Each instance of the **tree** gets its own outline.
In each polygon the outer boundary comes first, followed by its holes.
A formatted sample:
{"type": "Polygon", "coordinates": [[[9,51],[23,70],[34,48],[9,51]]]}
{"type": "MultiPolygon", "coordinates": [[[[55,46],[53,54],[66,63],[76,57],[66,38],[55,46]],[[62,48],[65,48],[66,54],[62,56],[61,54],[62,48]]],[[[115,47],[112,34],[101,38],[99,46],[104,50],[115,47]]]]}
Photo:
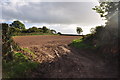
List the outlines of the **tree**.
{"type": "Polygon", "coordinates": [[[82,28],[78,27],[77,28],[76,30],[79,35],[82,31],[83,32],[82,28]]]}
{"type": "Polygon", "coordinates": [[[96,28],[91,28],[90,30],[91,34],[94,34],[96,32],[95,29],[96,28]]]}
{"type": "Polygon", "coordinates": [[[9,27],[10,31],[10,33],[11,31],[13,35],[17,35],[16,34],[21,32],[21,29],[13,27],[9,27]]]}
{"type": "Polygon", "coordinates": [[[20,32],[23,33],[28,33],[28,29],[24,29],[20,32]]]}
{"type": "MultiPolygon", "coordinates": [[[[96,10],[97,13],[99,13],[101,17],[104,17],[107,20],[105,28],[106,28],[106,31],[110,32],[110,35],[112,31],[113,34],[117,34],[116,32],[117,32],[118,29],[118,19],[116,17],[118,17],[118,15],[117,14],[118,12],[117,12],[118,11],[118,7],[119,7],[119,2],[100,2],[100,5],[99,6],[95,6],[95,8],[93,8],[93,10],[96,10]],[[117,19],[115,20],[115,18],[117,19]],[[115,16],[116,16],[116,17],[115,16]],[[115,33],[114,32],[115,32],[115,33]]],[[[111,35],[112,36],[112,35],[111,35]]],[[[117,35],[116,36],[117,36],[117,35]]]]}
{"type": "Polygon", "coordinates": [[[61,35],[61,32],[56,33],[60,35],[61,35]]]}
{"type": "Polygon", "coordinates": [[[119,3],[120,2],[101,2],[99,6],[94,6],[96,7],[92,9],[97,11],[96,12],[100,14],[100,16],[105,18],[107,21],[105,26],[103,30],[101,27],[102,31],[101,32],[100,27],[97,31],[97,32],[100,36],[100,39],[98,39],[98,45],[99,45],[104,49],[100,51],[104,51],[106,53],[118,53],[118,48],[117,50],[118,46],[116,45],[118,45],[117,41],[118,42],[119,35],[118,37],[118,28],[119,30],[118,25],[118,21],[116,20],[119,20],[115,18],[118,17],[119,13],[118,15],[119,11],[118,12],[119,5],[118,7],[119,3]],[[115,51],[117,52],[114,52],[115,51]]]}
{"type": "Polygon", "coordinates": [[[56,31],[52,29],[52,31],[51,29],[52,34],[56,34],[56,31]]]}
{"type": "Polygon", "coordinates": [[[118,9],[119,3],[117,2],[100,2],[100,5],[98,6],[94,6],[96,7],[92,9],[97,11],[96,12],[100,14],[100,16],[106,18],[107,22],[108,25],[109,23],[108,22],[110,21],[110,17],[117,11],[118,11],[118,9]]]}
{"type": "Polygon", "coordinates": [[[40,33],[44,33],[43,32],[42,28],[38,28],[40,33]]]}
{"type": "Polygon", "coordinates": [[[98,34],[102,32],[104,28],[103,26],[96,26],[95,31],[95,33],[99,33],[98,34]]]}
{"type": "Polygon", "coordinates": [[[105,36],[107,37],[108,36],[114,36],[110,38],[116,37],[117,39],[118,37],[118,32],[117,34],[118,30],[118,21],[115,21],[118,20],[118,19],[115,20],[115,15],[118,17],[116,14],[117,12],[118,14],[117,10],[118,12],[118,7],[119,3],[117,2],[101,2],[99,6],[94,6],[96,7],[92,9],[97,11],[96,12],[100,14],[102,18],[103,17],[108,21],[106,22],[105,31],[104,29],[105,33],[106,33],[110,34],[105,36]]]}
{"type": "Polygon", "coordinates": [[[48,29],[46,26],[43,26],[42,31],[43,29],[43,33],[47,33],[48,29]]]}
{"type": "Polygon", "coordinates": [[[29,28],[28,31],[29,33],[34,32],[39,32],[39,29],[36,27],[31,27],[33,28],[29,28]]]}
{"type": "Polygon", "coordinates": [[[25,25],[21,22],[17,20],[18,21],[14,21],[11,25],[10,23],[10,26],[21,29],[25,29],[25,25]]]}

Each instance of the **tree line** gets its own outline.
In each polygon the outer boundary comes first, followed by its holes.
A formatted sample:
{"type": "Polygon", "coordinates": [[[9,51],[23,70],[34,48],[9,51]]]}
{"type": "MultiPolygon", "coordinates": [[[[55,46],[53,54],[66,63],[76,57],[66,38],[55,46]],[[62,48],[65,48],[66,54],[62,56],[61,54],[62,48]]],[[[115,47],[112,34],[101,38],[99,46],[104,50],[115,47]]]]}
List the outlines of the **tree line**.
{"type": "MultiPolygon", "coordinates": [[[[43,28],[38,28],[34,26],[28,29],[26,29],[24,24],[18,20],[14,21],[12,21],[14,22],[9,25],[10,29],[10,31],[14,33],[14,35],[24,34],[28,33],[32,33],[45,34],[43,33],[52,34],[59,34],[60,32],[57,33],[56,30],[50,29],[45,26],[41,27],[43,28]]],[[[3,25],[3,27],[4,27],[4,26],[3,25]]]]}

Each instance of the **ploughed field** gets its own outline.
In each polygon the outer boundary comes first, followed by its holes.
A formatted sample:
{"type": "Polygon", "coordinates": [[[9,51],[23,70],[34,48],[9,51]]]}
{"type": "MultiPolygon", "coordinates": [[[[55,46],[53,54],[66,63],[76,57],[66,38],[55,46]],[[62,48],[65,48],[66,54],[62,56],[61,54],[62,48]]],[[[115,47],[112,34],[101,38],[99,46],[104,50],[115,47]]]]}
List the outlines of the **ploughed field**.
{"type": "Polygon", "coordinates": [[[14,41],[18,43],[21,47],[26,47],[37,46],[41,46],[49,44],[59,45],[72,43],[70,42],[75,39],[80,38],[80,36],[65,36],[51,35],[38,35],[36,36],[18,36],[14,37],[14,41]]]}
{"type": "Polygon", "coordinates": [[[40,63],[39,67],[38,68],[34,70],[29,73],[30,77],[34,78],[38,77],[36,78],[113,78],[117,77],[117,68],[114,68],[104,62],[104,60],[102,60],[96,52],[92,51],[87,49],[88,50],[82,49],[77,49],[69,45],[72,41],[72,40],[80,38],[80,36],[68,36],[50,35],[39,35],[35,36],[19,36],[13,37],[14,41],[19,44],[20,47],[23,48],[27,48],[31,50],[27,53],[24,51],[19,51],[21,52],[29,57],[32,61],[36,61],[40,63]],[[34,53],[34,57],[32,53],[31,55],[29,52],[33,52],[34,53]]]}

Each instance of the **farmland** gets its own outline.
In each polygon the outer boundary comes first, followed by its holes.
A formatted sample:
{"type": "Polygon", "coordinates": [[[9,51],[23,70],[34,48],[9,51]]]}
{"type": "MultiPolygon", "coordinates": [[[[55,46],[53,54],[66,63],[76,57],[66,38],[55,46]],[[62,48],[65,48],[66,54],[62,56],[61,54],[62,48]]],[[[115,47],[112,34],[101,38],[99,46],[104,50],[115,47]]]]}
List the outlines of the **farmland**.
{"type": "Polygon", "coordinates": [[[41,35],[36,36],[38,35],[34,36],[18,36],[14,37],[15,42],[16,42],[22,47],[26,47],[39,46],[47,45],[51,44],[52,46],[52,44],[56,45],[69,44],[71,41],[72,43],[72,39],[73,40],[80,37],[81,36],[66,36],[52,35],[43,35],[45,36],[41,35]]]}
{"type": "Polygon", "coordinates": [[[117,68],[112,67],[114,66],[105,65],[104,61],[101,58],[101,57],[94,52],[87,49],[87,50],[82,49],[78,49],[73,47],[69,45],[74,39],[77,39],[81,37],[79,36],[68,36],[50,35],[43,35],[45,36],[40,35],[38,36],[19,36],[13,37],[14,40],[20,47],[28,49],[33,53],[34,53],[35,57],[31,59],[34,61],[39,62],[39,67],[31,72],[31,76],[28,77],[37,78],[35,77],[42,78],[95,78],[93,77],[100,78],[104,78],[109,77],[107,78],[113,77],[117,77],[117,68]],[[110,72],[111,70],[111,74],[110,72]]]}
{"type": "Polygon", "coordinates": [[[23,3],[19,0],[3,0],[1,8],[2,8],[3,19],[1,19],[0,27],[1,43],[1,51],[2,55],[0,56],[2,60],[0,61],[2,65],[0,71],[2,71],[1,75],[3,79],[10,78],[118,78],[119,74],[119,50],[120,52],[119,42],[120,36],[118,36],[119,31],[118,30],[119,9],[120,3],[116,2],[101,2],[97,1],[87,2],[72,2],[74,3],[68,2],[53,2],[42,2],[43,0],[39,2],[34,3],[23,0],[23,3]]]}

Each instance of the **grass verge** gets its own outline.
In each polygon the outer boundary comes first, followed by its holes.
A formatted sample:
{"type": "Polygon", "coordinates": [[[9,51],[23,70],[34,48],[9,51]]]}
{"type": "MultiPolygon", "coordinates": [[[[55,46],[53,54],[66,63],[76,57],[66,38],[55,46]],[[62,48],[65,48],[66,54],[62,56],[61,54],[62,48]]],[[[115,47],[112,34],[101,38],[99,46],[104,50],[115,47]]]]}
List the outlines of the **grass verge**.
{"type": "Polygon", "coordinates": [[[3,67],[3,78],[26,78],[29,77],[27,78],[31,77],[27,75],[32,74],[30,73],[34,68],[35,70],[38,66],[38,63],[36,62],[30,61],[27,56],[26,56],[21,53],[16,53],[18,52],[14,53],[14,57],[13,61],[7,62],[7,64],[4,60],[2,65],[3,67]]]}
{"type": "Polygon", "coordinates": [[[80,39],[76,39],[72,41],[71,45],[77,48],[87,49],[90,48],[88,49],[93,49],[97,48],[93,46],[84,42],[82,38],[78,38],[80,39]]]}

